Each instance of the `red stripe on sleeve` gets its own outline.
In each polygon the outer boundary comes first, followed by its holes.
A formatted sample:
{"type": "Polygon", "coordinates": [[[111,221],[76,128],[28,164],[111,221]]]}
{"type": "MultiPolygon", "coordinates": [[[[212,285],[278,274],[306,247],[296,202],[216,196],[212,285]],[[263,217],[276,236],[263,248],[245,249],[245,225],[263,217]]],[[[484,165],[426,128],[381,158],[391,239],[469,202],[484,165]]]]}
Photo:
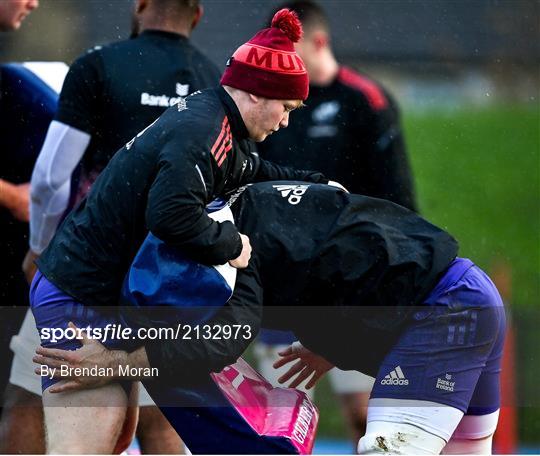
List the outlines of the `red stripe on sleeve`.
{"type": "Polygon", "coordinates": [[[371,107],[376,110],[381,110],[387,108],[388,104],[388,101],[383,91],[379,86],[369,79],[361,75],[346,67],[341,67],[338,74],[338,78],[342,83],[358,90],[366,96],[371,107]]]}
{"type": "Polygon", "coordinates": [[[222,142],[223,138],[227,135],[227,131],[230,131],[230,127],[229,125],[228,118],[225,116],[222,123],[222,127],[220,133],[217,138],[211,149],[211,153],[216,157],[216,151],[222,142]]]}
{"type": "Polygon", "coordinates": [[[223,155],[221,157],[218,162],[218,166],[221,166],[224,160],[225,160],[228,153],[232,148],[232,138],[225,148],[224,151],[223,155]]]}
{"type": "Polygon", "coordinates": [[[214,155],[214,157],[218,163],[220,159],[222,154],[229,143],[232,143],[232,139],[230,131],[230,125],[227,125],[226,132],[225,130],[225,135],[222,142],[221,142],[214,155]]]}

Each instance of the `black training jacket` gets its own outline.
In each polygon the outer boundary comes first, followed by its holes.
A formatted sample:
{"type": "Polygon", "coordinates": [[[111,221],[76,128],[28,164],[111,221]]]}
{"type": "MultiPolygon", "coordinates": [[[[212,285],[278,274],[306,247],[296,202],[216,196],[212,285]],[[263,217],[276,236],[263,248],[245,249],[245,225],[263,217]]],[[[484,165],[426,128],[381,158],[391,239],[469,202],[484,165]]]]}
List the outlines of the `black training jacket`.
{"type": "Polygon", "coordinates": [[[305,108],[292,112],[289,126],[282,134],[273,135],[258,147],[262,157],[278,164],[306,169],[316,169],[324,173],[328,178],[339,182],[351,192],[389,200],[413,210],[417,210],[412,174],[408,159],[398,108],[392,97],[375,81],[346,67],[341,67],[334,81],[326,87],[311,85],[305,108]]]}
{"type": "Polygon", "coordinates": [[[55,119],[91,135],[91,140],[82,160],[81,181],[94,178],[106,166],[113,154],[127,142],[161,115],[166,109],[195,91],[218,86],[220,77],[219,69],[184,36],[175,33],[156,30],[145,30],[137,37],[93,48],[82,55],[71,65],[63,86],[55,119]]]}
{"type": "Polygon", "coordinates": [[[251,152],[254,147],[236,104],[222,87],[195,93],[166,111],[161,117],[114,155],[109,164],[99,176],[87,197],[68,215],[38,262],[38,266],[47,278],[65,292],[87,305],[116,306],[122,282],[132,260],[148,231],[172,246],[177,247],[195,260],[205,264],[221,264],[237,257],[241,253],[242,244],[236,227],[230,222],[218,223],[209,218],[205,210],[206,203],[247,183],[276,179],[298,179],[316,182],[328,182],[320,173],[283,168],[262,160],[251,152]]]}
{"type": "MultiPolygon", "coordinates": [[[[453,237],[406,208],[385,200],[350,194],[326,185],[314,185],[298,182],[267,182],[250,186],[241,193],[232,207],[238,229],[250,236],[254,254],[247,269],[239,271],[233,296],[223,310],[209,323],[220,325],[232,324],[251,325],[254,336],[259,327],[293,331],[304,345],[344,369],[356,369],[373,375],[383,356],[393,344],[410,316],[413,306],[421,305],[457,254],[458,246],[453,237]]],[[[160,369],[160,374],[178,378],[183,372],[202,373],[209,370],[218,371],[241,355],[250,341],[239,338],[227,340],[201,340],[197,341],[173,340],[147,341],[146,348],[151,365],[160,369]]]]}

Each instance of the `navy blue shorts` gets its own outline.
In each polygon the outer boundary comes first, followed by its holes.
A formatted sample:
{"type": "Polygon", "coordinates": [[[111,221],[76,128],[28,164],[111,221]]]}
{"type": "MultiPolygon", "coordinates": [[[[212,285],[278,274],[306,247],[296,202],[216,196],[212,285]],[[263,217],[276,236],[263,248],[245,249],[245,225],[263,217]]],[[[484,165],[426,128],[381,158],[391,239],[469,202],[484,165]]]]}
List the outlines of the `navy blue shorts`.
{"type": "MultiPolygon", "coordinates": [[[[74,350],[81,347],[81,343],[78,339],[62,337],[57,340],[53,341],[52,337],[44,337],[46,330],[55,329],[66,329],[70,320],[79,328],[85,328],[89,326],[93,328],[104,328],[108,325],[120,324],[119,319],[113,315],[101,314],[94,309],[84,305],[68,295],[53,284],[38,270],[33,280],[30,290],[30,305],[36,321],[36,325],[40,335],[42,347],[69,350],[74,350]]],[[[109,339],[104,341],[100,340],[107,348],[128,350],[136,348],[129,346],[130,342],[116,339],[109,339]]],[[[61,380],[53,379],[46,376],[42,376],[42,391],[61,380]]],[[[128,394],[132,383],[128,381],[120,382],[128,394]]]]}
{"type": "Polygon", "coordinates": [[[456,258],[438,284],[425,301],[426,307],[417,310],[396,344],[386,356],[379,369],[371,397],[422,400],[451,406],[471,415],[481,415],[491,413],[500,408],[500,394],[499,381],[505,330],[505,314],[503,304],[497,289],[487,275],[468,259],[456,258]]]}

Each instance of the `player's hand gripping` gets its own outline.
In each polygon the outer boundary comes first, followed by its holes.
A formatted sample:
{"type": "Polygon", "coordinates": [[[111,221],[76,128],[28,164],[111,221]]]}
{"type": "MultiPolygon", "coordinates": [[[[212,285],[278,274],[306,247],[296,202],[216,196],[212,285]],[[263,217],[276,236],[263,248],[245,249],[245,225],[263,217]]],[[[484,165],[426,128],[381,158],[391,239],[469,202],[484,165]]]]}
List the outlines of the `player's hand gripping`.
{"type": "MultiPolygon", "coordinates": [[[[100,372],[109,372],[107,368],[112,368],[115,373],[120,365],[124,361],[117,359],[126,353],[118,350],[109,350],[97,340],[88,338],[82,331],[82,347],[74,351],[47,348],[39,346],[33,359],[35,363],[48,366],[50,370],[48,374],[57,379],[65,380],[50,387],[49,391],[52,393],[97,388],[109,383],[114,380],[116,376],[102,375],[76,375],[72,369],[80,368],[105,368],[100,372]],[[68,366],[65,371],[68,375],[62,373],[62,366],[68,366]]],[[[35,368],[35,374],[44,375],[40,368],[35,368]]],[[[76,326],[70,322],[69,327],[77,331],[76,326]]],[[[82,369],[78,372],[89,372],[89,370],[82,369]]]]}
{"type": "Polygon", "coordinates": [[[232,267],[239,269],[246,268],[248,265],[251,255],[252,249],[250,244],[249,237],[243,234],[240,234],[241,239],[242,243],[242,250],[240,256],[233,260],[230,260],[229,263],[232,267]]]}
{"type": "Polygon", "coordinates": [[[282,358],[277,361],[273,364],[273,368],[278,368],[294,361],[298,360],[289,370],[278,379],[278,383],[284,383],[295,376],[289,387],[295,388],[312,375],[312,377],[306,385],[306,389],[312,388],[327,371],[335,366],[322,357],[310,351],[297,341],[282,351],[278,353],[282,358]]]}

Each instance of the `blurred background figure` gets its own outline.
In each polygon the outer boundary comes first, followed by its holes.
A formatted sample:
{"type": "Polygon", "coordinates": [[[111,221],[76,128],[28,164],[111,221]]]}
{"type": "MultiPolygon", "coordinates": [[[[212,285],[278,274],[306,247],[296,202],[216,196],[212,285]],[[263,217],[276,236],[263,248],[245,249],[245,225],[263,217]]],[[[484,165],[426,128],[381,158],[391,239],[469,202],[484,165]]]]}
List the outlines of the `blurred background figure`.
{"type": "MultiPolygon", "coordinates": [[[[0,142],[2,152],[0,156],[0,175],[4,183],[0,182],[0,193],[8,204],[0,209],[0,228],[2,235],[0,239],[0,312],[0,366],[0,390],[3,395],[4,406],[0,426],[0,453],[19,451],[25,453],[44,446],[42,426],[20,429],[14,434],[4,427],[5,419],[9,415],[14,398],[10,393],[10,388],[6,388],[11,361],[10,340],[18,331],[28,307],[28,285],[21,269],[21,263],[28,245],[28,229],[29,181],[36,159],[57,106],[58,94],[68,67],[63,62],[28,62],[23,64],[13,63],[0,65],[0,142]],[[8,207],[18,209],[24,216],[19,215],[8,207]]],[[[18,398],[27,405],[26,399],[33,399],[29,393],[18,398]]],[[[25,407],[16,409],[17,414],[25,414],[25,407]]],[[[31,350],[25,356],[32,357],[31,350]]],[[[27,377],[33,378],[30,372],[27,377]]]]}
{"type": "MultiPolygon", "coordinates": [[[[15,219],[24,222],[28,222],[29,215],[28,210],[28,192],[29,188],[26,183],[16,185],[0,177],[0,207],[7,209],[15,219]]],[[[38,0],[2,0],[0,3],[0,32],[5,32],[14,31],[19,29],[23,21],[39,4],[38,0]]]]}
{"type": "Polygon", "coordinates": [[[0,3],[0,31],[5,32],[19,29],[24,20],[33,10],[37,8],[39,4],[39,0],[2,0],[0,3]]]}
{"type": "Polygon", "coordinates": [[[412,210],[416,210],[412,173],[410,168],[397,106],[390,94],[376,81],[337,62],[331,49],[329,22],[326,14],[317,3],[306,0],[286,3],[282,6],[296,11],[304,27],[304,37],[294,46],[306,65],[310,79],[310,92],[305,108],[294,113],[295,123],[280,135],[272,136],[267,142],[260,145],[260,152],[263,157],[280,164],[311,169],[318,169],[331,179],[339,182],[351,192],[390,200],[412,210]]]}
{"type": "MultiPolygon", "coordinates": [[[[12,357],[9,347],[9,340],[21,324],[23,312],[19,311],[28,305],[28,287],[20,270],[20,264],[24,255],[24,246],[28,238],[29,200],[29,181],[32,167],[41,143],[35,145],[29,137],[34,139],[45,133],[36,122],[32,132],[26,131],[29,136],[25,143],[25,150],[14,150],[21,142],[13,141],[13,125],[8,121],[17,115],[25,115],[29,99],[18,100],[17,106],[13,106],[15,86],[12,84],[14,75],[21,70],[28,78],[25,82],[39,84],[40,78],[29,70],[18,68],[0,66],[0,148],[2,152],[0,156],[0,230],[2,234],[0,244],[0,365],[10,365],[12,357]]],[[[0,32],[9,32],[19,30],[24,19],[38,6],[38,0],[1,0],[0,5],[0,32]]],[[[8,380],[9,370],[3,367],[0,371],[0,402],[8,380]]],[[[47,98],[52,93],[43,93],[36,96],[42,101],[51,101],[47,98]]],[[[46,118],[49,104],[45,102],[41,114],[46,118]]],[[[0,427],[0,443],[5,440],[0,427]]]]}
{"type": "MultiPolygon", "coordinates": [[[[35,272],[34,261],[47,246],[64,214],[84,197],[97,177],[117,150],[156,119],[163,111],[191,93],[218,84],[220,73],[215,65],[190,43],[189,36],[203,15],[202,7],[197,0],[135,0],[134,5],[131,39],[104,46],[98,46],[85,53],[72,64],[62,89],[57,112],[50,126],[32,176],[30,239],[30,248],[22,266],[29,283],[35,272]]],[[[9,387],[2,425],[7,435],[21,436],[25,429],[42,429],[41,386],[28,354],[33,352],[39,340],[32,315],[29,311],[19,333],[13,340],[15,358],[9,387]],[[26,405],[24,414],[19,413],[20,405],[26,405]]],[[[183,452],[183,444],[143,388],[141,388],[139,422],[137,434],[143,452],[153,454],[177,454],[183,452]]],[[[32,452],[45,452],[37,440],[32,452]]],[[[18,452],[16,446],[10,446],[7,452],[18,452]]]]}
{"type": "MultiPolygon", "coordinates": [[[[294,120],[288,128],[259,145],[259,151],[262,157],[280,164],[301,168],[316,169],[345,186],[350,192],[387,199],[416,211],[412,172],[409,163],[397,106],[390,94],[377,82],[370,78],[338,63],[332,50],[328,17],[321,7],[313,1],[303,0],[284,3],[277,8],[290,8],[297,13],[304,29],[304,36],[295,46],[298,53],[305,63],[310,79],[310,92],[304,108],[294,113],[294,120]]],[[[329,375],[331,386],[338,397],[355,446],[365,430],[368,399],[374,379],[357,372],[349,372],[333,369],[329,375]]],[[[259,368],[265,377],[275,384],[285,369],[274,370],[271,365],[279,358],[276,353],[295,340],[293,335],[272,331],[262,331],[255,352],[259,362],[259,368]]]]}

